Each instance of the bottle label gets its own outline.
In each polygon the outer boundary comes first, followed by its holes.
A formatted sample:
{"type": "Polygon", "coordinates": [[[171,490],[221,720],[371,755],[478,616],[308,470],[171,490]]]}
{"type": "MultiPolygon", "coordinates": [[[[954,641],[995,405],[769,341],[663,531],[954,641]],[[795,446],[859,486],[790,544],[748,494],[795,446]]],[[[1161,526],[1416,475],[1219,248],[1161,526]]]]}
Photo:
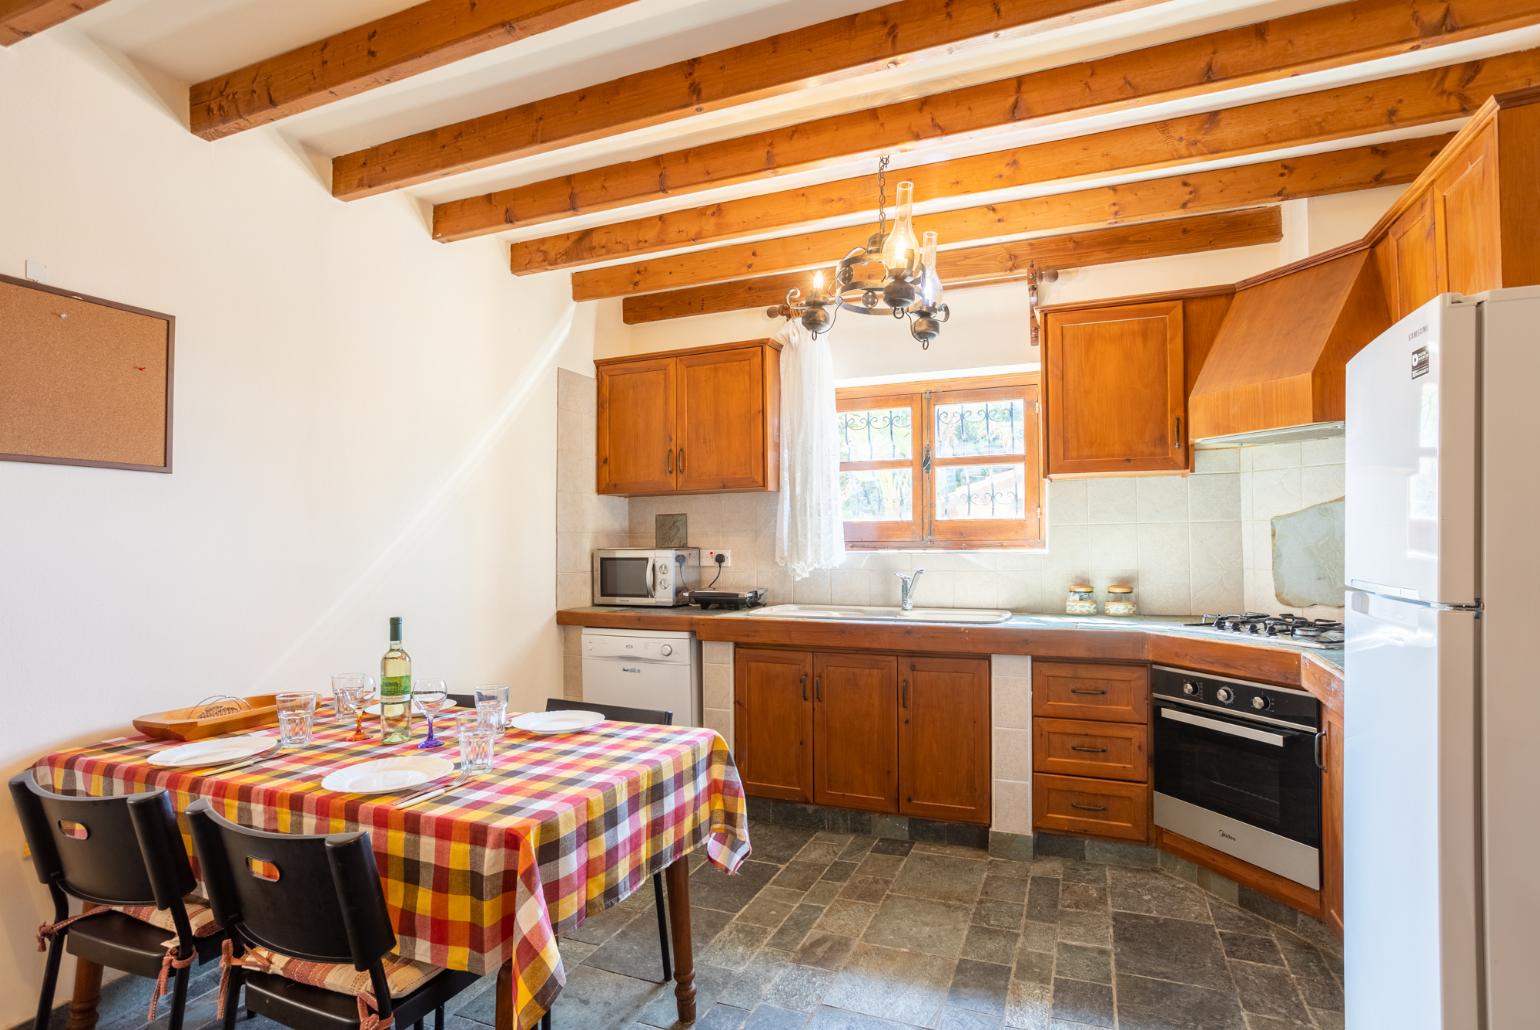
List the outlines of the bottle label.
{"type": "Polygon", "coordinates": [[[390,676],[382,677],[381,684],[381,697],[392,696],[401,696],[411,694],[411,674],[401,676],[390,676]]]}

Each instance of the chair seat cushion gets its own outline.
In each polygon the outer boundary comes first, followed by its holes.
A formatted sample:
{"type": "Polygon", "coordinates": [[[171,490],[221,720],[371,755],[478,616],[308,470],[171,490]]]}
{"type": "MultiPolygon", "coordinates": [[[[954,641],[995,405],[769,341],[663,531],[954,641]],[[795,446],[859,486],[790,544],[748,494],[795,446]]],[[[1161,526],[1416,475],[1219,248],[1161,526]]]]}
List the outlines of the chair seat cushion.
{"type": "MultiPolygon", "coordinates": [[[[215,934],[220,929],[215,919],[213,911],[206,901],[194,895],[190,895],[184,899],[184,905],[194,937],[203,937],[215,934]]],[[[174,934],[176,929],[171,910],[158,908],[153,905],[126,906],[114,906],[121,913],[174,934]]]]}
{"type": "MultiPolygon", "coordinates": [[[[357,1030],[359,1018],[356,998],[340,993],[300,983],[275,975],[248,971],[243,975],[244,1003],[258,1013],[286,1026],[304,1027],[308,1030],[357,1030]]],[[[396,1027],[405,1030],[438,1007],[479,982],[477,975],[455,971],[447,971],[424,983],[405,997],[392,997],[396,1027]]]]}
{"type": "MultiPolygon", "coordinates": [[[[256,967],[289,980],[352,997],[373,992],[369,972],[355,969],[351,963],[329,963],[298,958],[281,954],[261,947],[247,949],[245,965],[249,968],[256,967]]],[[[441,968],[388,954],[382,961],[391,999],[397,999],[405,997],[442,972],[441,968]]]]}

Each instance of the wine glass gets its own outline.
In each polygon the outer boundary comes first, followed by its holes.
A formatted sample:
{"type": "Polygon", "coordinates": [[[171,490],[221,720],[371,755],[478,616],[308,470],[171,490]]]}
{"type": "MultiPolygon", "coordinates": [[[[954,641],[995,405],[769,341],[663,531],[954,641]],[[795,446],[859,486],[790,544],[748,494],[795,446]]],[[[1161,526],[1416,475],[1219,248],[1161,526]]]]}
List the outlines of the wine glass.
{"type": "Polygon", "coordinates": [[[453,706],[454,702],[449,696],[445,682],[428,680],[414,683],[413,705],[425,715],[427,722],[427,736],[416,747],[423,750],[434,749],[444,746],[444,741],[436,737],[434,731],[434,719],[435,715],[453,706]]]}
{"type": "Polygon", "coordinates": [[[361,741],[369,738],[363,731],[363,721],[366,709],[376,695],[377,685],[374,677],[366,674],[345,674],[340,687],[343,691],[348,703],[356,714],[355,732],[346,739],[350,741],[361,741]]]}

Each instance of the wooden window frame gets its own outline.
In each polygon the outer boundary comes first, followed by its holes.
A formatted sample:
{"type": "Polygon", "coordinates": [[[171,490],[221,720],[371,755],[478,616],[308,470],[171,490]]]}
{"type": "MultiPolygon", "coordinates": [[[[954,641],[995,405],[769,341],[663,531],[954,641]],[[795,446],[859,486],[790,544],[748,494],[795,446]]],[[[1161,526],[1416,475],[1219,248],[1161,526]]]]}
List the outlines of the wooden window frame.
{"type": "Polygon", "coordinates": [[[1041,386],[1039,373],[1016,373],[990,376],[927,380],[837,389],[837,411],[842,412],[907,407],[911,410],[913,447],[911,458],[840,463],[841,472],[911,467],[914,487],[913,520],[884,522],[846,522],[844,528],[847,547],[856,550],[901,549],[956,550],[1040,548],[1043,544],[1041,386]],[[934,456],[935,409],[939,405],[1021,397],[1025,402],[1024,454],[940,458],[934,456]],[[1023,519],[977,520],[935,519],[935,474],[939,468],[1013,463],[1019,457],[1025,466],[1026,514],[1023,519]]]}

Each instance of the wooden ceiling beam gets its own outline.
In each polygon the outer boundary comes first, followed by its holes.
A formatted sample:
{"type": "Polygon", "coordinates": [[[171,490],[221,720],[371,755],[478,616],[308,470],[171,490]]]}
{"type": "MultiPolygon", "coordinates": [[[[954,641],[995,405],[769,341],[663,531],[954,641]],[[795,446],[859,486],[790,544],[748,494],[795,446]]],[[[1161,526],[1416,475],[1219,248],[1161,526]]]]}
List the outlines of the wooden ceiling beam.
{"type": "MultiPolygon", "coordinates": [[[[1468,115],[1494,94],[1540,84],[1540,49],[1362,84],[1033,145],[1006,152],[984,154],[903,170],[920,200],[1018,187],[1048,181],[1071,181],[1091,176],[1157,169],[1355,137],[1374,132],[1440,122],[1468,115]]],[[[775,217],[792,222],[843,215],[871,207],[875,184],[868,175],[755,198],[775,217]]],[[[634,267],[649,277],[662,258],[655,261],[574,273],[574,285],[597,296],[618,295],[620,277],[634,267]]],[[[840,255],[815,255],[807,263],[836,259],[840,255]]]]}
{"type": "Polygon", "coordinates": [[[1018,34],[1085,17],[1085,12],[1109,5],[1109,0],[899,0],[881,7],[433,129],[339,156],[333,160],[333,195],[343,199],[354,199],[595,139],[734,106],[941,53],[968,42],[993,40],[1003,33],[1018,34]]]}
{"type": "MultiPolygon", "coordinates": [[[[1452,137],[1446,134],[1182,175],[917,215],[916,232],[934,229],[945,244],[1005,235],[1173,217],[1411,182],[1452,137]]],[[[570,234],[512,244],[510,257],[513,274],[526,274],[593,263],[619,254],[661,249],[645,242],[645,228],[667,220],[682,242],[711,242],[718,224],[710,218],[685,219],[667,215],[570,234]]],[[[806,266],[808,254],[837,257],[864,238],[864,227],[842,227],[651,260],[647,266],[654,275],[662,269],[691,276],[692,285],[719,268],[752,268],[756,273],[790,270],[806,266]]]]}
{"type": "Polygon", "coordinates": [[[0,0],[0,46],[9,46],[103,4],[107,0],[0,0]]]}
{"type": "Polygon", "coordinates": [[[430,0],[189,87],[189,116],[191,132],[207,140],[218,139],[479,54],[633,2],[626,0],[430,0]]]}
{"type": "MultiPolygon", "coordinates": [[[[1278,242],[1282,237],[1281,214],[1277,206],[1102,229],[942,252],[937,263],[947,291],[1024,279],[1033,265],[1042,270],[1071,268],[1278,242]]],[[[632,324],[781,304],[790,288],[809,289],[813,273],[804,272],[761,277],[686,289],[626,297],[622,304],[624,322],[632,324]]]]}
{"type": "MultiPolygon", "coordinates": [[[[1406,0],[1356,0],[1265,22],[939,94],[581,172],[434,206],[434,238],[448,241],[590,213],[821,166],[859,156],[911,149],[930,141],[997,130],[1015,123],[1094,110],[1106,111],[1221,90],[1369,60],[1535,23],[1540,17],[1540,0],[1448,0],[1431,6],[1406,0]]],[[[1396,123],[1395,111],[1381,107],[1379,121],[1396,123]]]]}

